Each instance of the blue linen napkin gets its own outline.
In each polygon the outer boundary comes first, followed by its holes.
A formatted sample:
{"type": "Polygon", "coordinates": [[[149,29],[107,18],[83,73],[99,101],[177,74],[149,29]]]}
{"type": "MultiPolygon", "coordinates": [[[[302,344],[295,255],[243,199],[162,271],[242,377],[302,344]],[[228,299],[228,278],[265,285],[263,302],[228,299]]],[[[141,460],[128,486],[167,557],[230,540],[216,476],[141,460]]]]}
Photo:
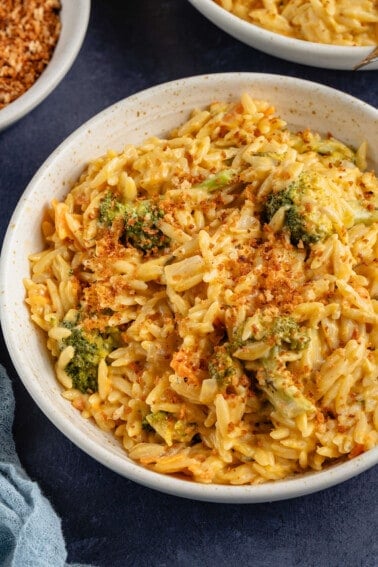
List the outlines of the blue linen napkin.
{"type": "Polygon", "coordinates": [[[66,567],[67,552],[61,528],[61,522],[47,499],[43,496],[37,483],[32,481],[23,469],[18,457],[12,435],[12,428],[15,405],[11,383],[4,368],[0,364],[0,565],[6,567],[66,567]]]}

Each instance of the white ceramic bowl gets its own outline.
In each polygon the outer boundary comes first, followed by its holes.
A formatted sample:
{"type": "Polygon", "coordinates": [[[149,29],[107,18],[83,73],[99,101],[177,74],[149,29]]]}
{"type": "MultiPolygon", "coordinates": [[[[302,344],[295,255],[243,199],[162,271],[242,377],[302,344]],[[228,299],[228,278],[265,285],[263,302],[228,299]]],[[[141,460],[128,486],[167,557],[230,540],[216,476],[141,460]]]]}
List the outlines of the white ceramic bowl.
{"type": "MultiPolygon", "coordinates": [[[[342,46],[320,44],[286,37],[259,27],[236,16],[221,7],[212,0],[188,0],[193,6],[212,22],[224,31],[248,45],[274,56],[294,62],[317,67],[344,70],[351,70],[359,63],[372,51],[373,47],[364,47],[342,46]]],[[[378,60],[363,68],[365,70],[378,69],[378,60]]]]}
{"type": "Polygon", "coordinates": [[[61,0],[62,8],[60,14],[62,26],[59,38],[51,60],[37,80],[27,91],[4,108],[0,110],[0,131],[11,125],[32,110],[46,98],[64,77],[70,68],[78,54],[85,36],[88,24],[90,9],[90,0],[61,0]]]}
{"type": "Polygon", "coordinates": [[[190,109],[203,106],[215,99],[232,100],[247,90],[253,97],[266,99],[274,103],[279,113],[295,128],[311,127],[324,133],[331,132],[350,144],[359,144],[364,138],[369,142],[371,163],[378,170],[378,111],[362,102],[342,93],[318,84],[284,76],[243,73],[230,73],[189,78],[154,87],[119,102],[99,114],[81,127],[59,146],[35,175],[20,200],[12,218],[4,241],[0,269],[0,314],[6,343],[18,374],[32,397],[49,419],[72,441],[95,459],[122,475],[142,484],[169,493],[198,500],[241,503],[280,500],[309,493],[334,485],[352,477],[378,463],[378,447],[354,459],[320,472],[306,474],[293,479],[254,486],[203,485],[158,474],[145,469],[131,461],[115,439],[81,416],[61,395],[45,345],[45,340],[30,321],[22,280],[29,275],[28,254],[42,248],[40,232],[41,211],[53,198],[62,199],[87,162],[111,148],[119,150],[127,143],[141,143],[148,135],[162,136],[186,118],[190,109]]]}

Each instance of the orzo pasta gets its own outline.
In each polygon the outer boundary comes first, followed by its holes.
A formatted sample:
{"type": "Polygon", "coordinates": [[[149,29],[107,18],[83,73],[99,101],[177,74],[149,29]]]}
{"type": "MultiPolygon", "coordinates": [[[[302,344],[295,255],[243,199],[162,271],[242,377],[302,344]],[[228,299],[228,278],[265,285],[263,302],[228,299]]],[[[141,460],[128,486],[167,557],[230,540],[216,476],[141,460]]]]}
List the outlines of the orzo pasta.
{"type": "Polygon", "coordinates": [[[219,5],[237,16],[256,25],[282,35],[317,43],[341,45],[359,46],[374,45],[378,44],[378,4],[375,0],[254,0],[214,0],[219,5]]]}
{"type": "Polygon", "coordinates": [[[308,130],[292,132],[267,101],[255,100],[245,93],[238,102],[214,102],[205,109],[198,109],[166,139],[152,137],[139,146],[128,145],[120,152],[111,151],[90,163],[63,202],[54,201],[42,220],[45,248],[31,256],[31,276],[25,283],[32,320],[46,332],[48,347],[56,361],[56,374],[65,396],[86,418],[92,418],[104,431],[113,431],[131,458],[156,472],[181,475],[203,483],[254,484],[283,478],[310,470],[319,470],[336,460],[353,457],[376,446],[378,438],[378,250],[377,177],[366,167],[366,144],[354,151],[330,135],[324,137],[308,130]]]}

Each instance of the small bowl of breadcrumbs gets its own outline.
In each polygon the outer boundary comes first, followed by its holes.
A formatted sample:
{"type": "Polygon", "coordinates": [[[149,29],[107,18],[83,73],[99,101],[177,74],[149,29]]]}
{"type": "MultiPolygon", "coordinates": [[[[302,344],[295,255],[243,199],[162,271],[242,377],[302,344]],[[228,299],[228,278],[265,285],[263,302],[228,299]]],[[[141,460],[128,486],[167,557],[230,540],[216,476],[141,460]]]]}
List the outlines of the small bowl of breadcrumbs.
{"type": "Polygon", "coordinates": [[[70,68],[80,50],[87,28],[90,9],[90,0],[3,0],[0,4],[0,131],[21,118],[44,100],[63,78],[70,68]]]}

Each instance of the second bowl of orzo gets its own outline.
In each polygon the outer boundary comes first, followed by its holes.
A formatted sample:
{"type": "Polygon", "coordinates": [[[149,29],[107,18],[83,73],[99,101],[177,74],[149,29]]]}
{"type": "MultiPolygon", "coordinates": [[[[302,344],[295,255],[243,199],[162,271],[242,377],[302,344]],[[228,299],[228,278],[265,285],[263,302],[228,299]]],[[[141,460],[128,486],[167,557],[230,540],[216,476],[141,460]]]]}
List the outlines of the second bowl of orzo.
{"type": "Polygon", "coordinates": [[[232,73],[188,78],[155,87],[117,103],[82,126],[55,151],[36,174],[18,204],[4,242],[1,264],[1,319],[7,345],[17,371],[32,397],[54,424],[79,447],[114,471],[149,487],[188,498],[224,502],[272,501],[306,494],[337,484],[373,466],[378,461],[377,352],[378,321],[376,263],[378,226],[377,139],[378,111],[360,101],[324,86],[292,78],[259,74],[232,73]]]}
{"type": "MultiPolygon", "coordinates": [[[[283,2],[276,0],[189,0],[202,14],[220,28],[242,42],[271,55],[294,62],[324,68],[352,70],[372,53],[378,42],[377,26],[378,18],[378,7],[374,0],[365,0],[358,2],[351,0],[320,0],[316,2],[305,0],[287,0],[283,2]]],[[[378,69],[378,63],[376,59],[364,66],[364,70],[378,69]]]]}

